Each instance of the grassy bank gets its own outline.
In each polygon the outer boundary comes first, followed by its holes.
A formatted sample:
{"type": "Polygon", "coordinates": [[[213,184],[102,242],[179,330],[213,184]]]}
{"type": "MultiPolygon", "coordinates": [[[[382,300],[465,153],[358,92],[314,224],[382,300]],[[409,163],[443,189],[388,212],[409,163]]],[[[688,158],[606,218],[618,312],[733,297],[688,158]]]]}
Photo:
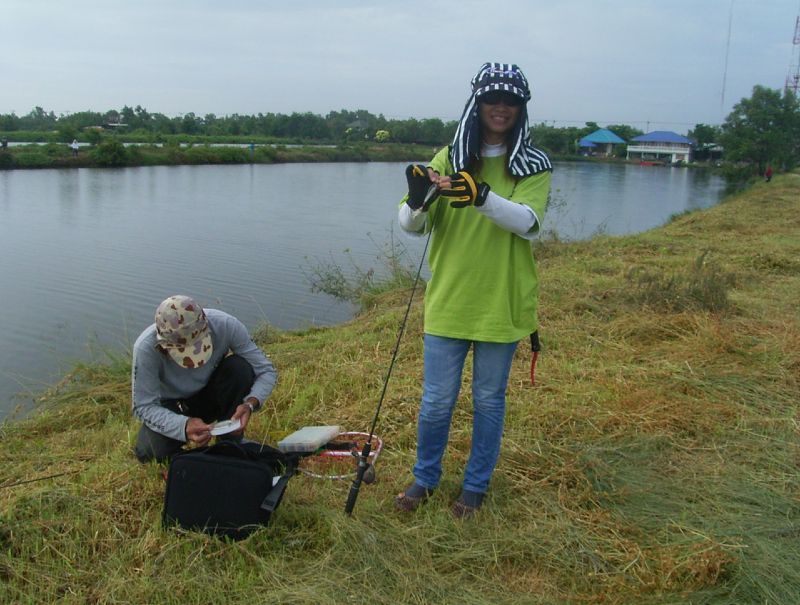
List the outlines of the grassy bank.
{"type": "MultiPolygon", "coordinates": [[[[784,175],[740,193],[710,210],[681,215],[663,228],[628,237],[601,237],[583,243],[537,242],[542,283],[542,347],[535,388],[527,384],[528,346],[518,349],[510,382],[507,423],[501,457],[485,507],[473,521],[457,522],[448,513],[468,450],[470,426],[468,388],[458,405],[441,489],[420,512],[406,517],[393,511],[392,496],[410,480],[421,374],[421,307],[415,303],[377,430],[387,443],[378,464],[378,483],[363,488],[353,519],[342,513],[349,483],[294,477],[272,524],[239,544],[160,528],[164,483],[158,466],[137,464],[130,453],[138,425],[130,416],[128,358],[113,358],[106,364],[79,367],[43,400],[35,418],[0,426],[2,477],[0,488],[0,602],[21,603],[631,603],[800,603],[800,492],[798,435],[800,379],[800,175],[784,175]]],[[[271,443],[304,424],[339,424],[350,430],[366,430],[377,402],[408,292],[393,292],[353,322],[337,327],[288,334],[259,329],[258,340],[279,368],[279,385],[249,435],[271,443]]]]}
{"type": "Polygon", "coordinates": [[[283,145],[259,144],[253,148],[237,146],[213,146],[209,144],[183,144],[176,140],[163,144],[139,144],[129,147],[112,137],[95,146],[81,148],[77,156],[73,156],[69,147],[64,144],[54,143],[13,146],[0,151],[0,169],[108,167],[203,164],[265,164],[299,162],[354,162],[377,161],[411,161],[430,157],[434,151],[430,146],[369,143],[360,143],[334,146],[306,145],[289,146],[283,145]]]}

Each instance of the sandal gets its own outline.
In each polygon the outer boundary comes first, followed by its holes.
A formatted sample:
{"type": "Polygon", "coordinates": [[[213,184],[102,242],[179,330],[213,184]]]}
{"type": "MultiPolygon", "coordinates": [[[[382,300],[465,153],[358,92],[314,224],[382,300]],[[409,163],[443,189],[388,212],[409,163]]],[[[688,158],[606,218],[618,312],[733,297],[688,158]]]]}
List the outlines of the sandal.
{"type": "Polygon", "coordinates": [[[485,494],[481,493],[464,490],[451,507],[451,514],[457,519],[467,519],[472,517],[478,511],[482,504],[485,494]]]}
{"type": "Polygon", "coordinates": [[[459,500],[456,500],[451,507],[451,514],[457,519],[468,519],[472,517],[478,511],[480,507],[470,506],[464,503],[459,500]]]}
{"type": "Polygon", "coordinates": [[[405,512],[413,512],[423,503],[428,499],[433,492],[433,489],[422,488],[413,483],[409,488],[395,497],[395,508],[400,511],[405,512]],[[420,495],[409,495],[412,491],[420,492],[420,495]]]}

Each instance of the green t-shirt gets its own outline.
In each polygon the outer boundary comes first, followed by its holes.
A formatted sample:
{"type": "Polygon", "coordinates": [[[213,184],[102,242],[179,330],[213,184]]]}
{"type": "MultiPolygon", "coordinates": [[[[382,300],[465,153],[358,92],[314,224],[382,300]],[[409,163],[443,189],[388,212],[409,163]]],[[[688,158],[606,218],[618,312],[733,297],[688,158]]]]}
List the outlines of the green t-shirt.
{"type": "MultiPolygon", "coordinates": [[[[538,277],[530,241],[501,228],[473,207],[457,209],[451,207],[445,198],[440,198],[430,207],[428,225],[435,220],[430,247],[429,262],[431,277],[425,292],[424,329],[426,333],[439,336],[489,342],[511,343],[526,337],[538,328],[538,277]]],[[[512,177],[506,170],[507,157],[503,156],[482,158],[476,181],[489,183],[493,192],[506,199],[529,206],[541,222],[544,218],[549,196],[551,172],[547,171],[519,179],[512,177]]],[[[448,156],[448,148],[443,148],[428,165],[443,175],[453,172],[448,156]]]]}

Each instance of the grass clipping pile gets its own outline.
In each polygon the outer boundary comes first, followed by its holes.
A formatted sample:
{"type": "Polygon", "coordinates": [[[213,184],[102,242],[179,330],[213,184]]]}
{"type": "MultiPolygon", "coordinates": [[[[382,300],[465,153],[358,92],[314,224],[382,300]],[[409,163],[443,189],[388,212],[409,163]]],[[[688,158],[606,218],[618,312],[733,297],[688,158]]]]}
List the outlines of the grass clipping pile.
{"type": "MultiPolygon", "coordinates": [[[[377,430],[386,442],[374,485],[364,486],[353,519],[342,514],[349,483],[296,476],[271,524],[239,544],[159,527],[164,484],[158,466],[137,464],[130,453],[138,426],[130,416],[128,359],[121,355],[102,365],[81,366],[43,398],[33,419],[2,424],[0,502],[0,602],[123,603],[247,602],[318,603],[330,600],[387,603],[800,603],[800,483],[798,470],[798,378],[800,374],[800,177],[790,174],[752,188],[711,209],[683,215],[661,228],[629,237],[599,237],[583,243],[539,242],[533,248],[540,262],[542,353],[534,389],[528,383],[528,347],[521,344],[513,366],[501,458],[484,509],[469,523],[453,520],[447,507],[457,493],[470,438],[469,364],[454,420],[441,488],[416,514],[404,516],[392,510],[392,496],[411,479],[421,375],[421,303],[415,303],[377,430]]],[[[347,430],[366,430],[374,411],[409,291],[383,294],[374,306],[346,325],[291,334],[261,329],[259,340],[280,371],[279,384],[264,411],[255,417],[248,435],[273,443],[303,425],[340,424],[347,430]]]]}

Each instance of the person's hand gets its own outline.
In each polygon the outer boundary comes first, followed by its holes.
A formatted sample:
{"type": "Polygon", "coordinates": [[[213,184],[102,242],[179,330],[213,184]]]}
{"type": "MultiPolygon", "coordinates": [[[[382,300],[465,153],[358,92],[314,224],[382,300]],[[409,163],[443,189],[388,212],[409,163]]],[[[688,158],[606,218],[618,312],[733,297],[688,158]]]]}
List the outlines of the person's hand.
{"type": "Polygon", "coordinates": [[[450,206],[454,208],[462,208],[471,205],[478,207],[484,204],[490,190],[489,185],[483,182],[477,183],[467,171],[463,171],[442,178],[439,183],[440,188],[439,193],[442,197],[450,199],[450,206]]]}
{"type": "MultiPolygon", "coordinates": [[[[233,435],[239,435],[244,434],[245,429],[253,412],[247,401],[237,406],[230,420],[239,420],[241,425],[239,429],[230,433],[233,435]]],[[[258,402],[254,398],[250,398],[248,401],[255,407],[258,402]]]]}
{"type": "Polygon", "coordinates": [[[413,210],[419,210],[426,211],[435,198],[437,173],[431,169],[419,164],[409,164],[406,169],[406,174],[408,185],[408,199],[406,203],[413,210]]]}
{"type": "Polygon", "coordinates": [[[186,422],[185,431],[187,440],[194,443],[199,446],[204,446],[211,440],[211,425],[205,423],[201,418],[192,417],[186,422]]]}

